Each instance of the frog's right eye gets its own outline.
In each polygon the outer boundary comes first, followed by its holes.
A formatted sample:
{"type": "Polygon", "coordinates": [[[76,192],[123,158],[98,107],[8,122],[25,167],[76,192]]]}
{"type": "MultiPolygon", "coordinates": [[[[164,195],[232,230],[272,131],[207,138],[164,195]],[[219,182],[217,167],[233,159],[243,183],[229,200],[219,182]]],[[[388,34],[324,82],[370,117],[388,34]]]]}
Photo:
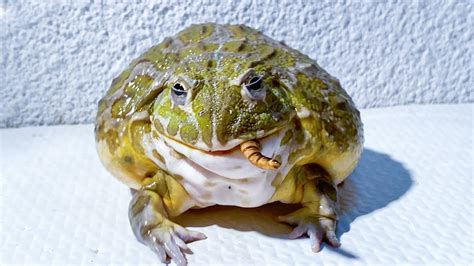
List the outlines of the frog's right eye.
{"type": "Polygon", "coordinates": [[[256,75],[255,73],[251,72],[250,73],[246,78],[244,81],[241,92],[242,96],[243,95],[249,99],[255,101],[265,98],[266,92],[262,76],[256,75]]]}
{"type": "Polygon", "coordinates": [[[254,76],[249,80],[248,84],[245,84],[245,87],[250,91],[255,91],[260,89],[262,85],[262,77],[258,76],[254,76]]]}
{"type": "Polygon", "coordinates": [[[179,83],[175,83],[172,88],[172,97],[175,103],[179,105],[183,105],[186,103],[187,95],[188,92],[187,91],[183,85],[179,83]]]}

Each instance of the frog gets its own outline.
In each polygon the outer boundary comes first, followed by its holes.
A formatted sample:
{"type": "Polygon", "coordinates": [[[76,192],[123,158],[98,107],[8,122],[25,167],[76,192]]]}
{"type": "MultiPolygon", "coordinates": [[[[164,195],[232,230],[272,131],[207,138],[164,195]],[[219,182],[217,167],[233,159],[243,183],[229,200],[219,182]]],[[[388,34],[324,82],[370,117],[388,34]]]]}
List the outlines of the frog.
{"type": "Polygon", "coordinates": [[[95,139],[99,158],[109,172],[133,190],[133,194],[128,213],[131,228],[137,240],[151,249],[162,263],[187,264],[186,254],[192,253],[188,243],[208,238],[205,234],[183,227],[172,219],[189,210],[218,205],[254,208],[270,203],[299,204],[299,209],[278,217],[278,221],[294,226],[288,237],[292,239],[308,236],[311,248],[314,252],[320,251],[324,241],[335,248],[341,245],[335,233],[338,216],[338,187],[351,173],[359,162],[364,143],[363,126],[359,112],[350,96],[342,87],[339,81],[319,66],[316,61],[281,41],[277,41],[257,30],[245,25],[203,23],[190,25],[172,37],[167,37],[131,62],[127,68],[111,82],[111,86],[99,102],[95,126],[95,139]]]}

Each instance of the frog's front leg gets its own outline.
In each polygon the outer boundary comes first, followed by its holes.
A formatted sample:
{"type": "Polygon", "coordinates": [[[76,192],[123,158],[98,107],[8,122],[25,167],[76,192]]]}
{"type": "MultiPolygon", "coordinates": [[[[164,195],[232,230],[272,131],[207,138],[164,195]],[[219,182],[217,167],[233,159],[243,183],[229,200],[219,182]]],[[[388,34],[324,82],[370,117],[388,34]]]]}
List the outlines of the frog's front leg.
{"type": "Polygon", "coordinates": [[[307,169],[307,171],[302,171],[306,174],[311,174],[317,177],[307,177],[308,181],[303,186],[303,195],[301,203],[303,207],[287,215],[278,217],[280,221],[293,225],[297,225],[290,234],[289,238],[294,239],[306,234],[310,237],[311,248],[315,252],[319,252],[321,248],[321,244],[324,238],[334,247],[339,247],[340,243],[335,234],[337,216],[336,212],[337,196],[337,191],[327,174],[323,171],[316,174],[313,169],[307,169]]]}
{"type": "Polygon", "coordinates": [[[187,195],[181,185],[166,173],[159,171],[154,177],[145,179],[142,188],[135,193],[129,207],[129,218],[132,229],[137,239],[154,251],[163,263],[168,263],[170,258],[178,265],[186,265],[186,259],[183,253],[192,253],[186,244],[195,241],[207,238],[203,233],[189,230],[175,223],[168,219],[170,215],[173,216],[178,215],[186,210],[183,206],[182,200],[186,200],[187,195]]]}

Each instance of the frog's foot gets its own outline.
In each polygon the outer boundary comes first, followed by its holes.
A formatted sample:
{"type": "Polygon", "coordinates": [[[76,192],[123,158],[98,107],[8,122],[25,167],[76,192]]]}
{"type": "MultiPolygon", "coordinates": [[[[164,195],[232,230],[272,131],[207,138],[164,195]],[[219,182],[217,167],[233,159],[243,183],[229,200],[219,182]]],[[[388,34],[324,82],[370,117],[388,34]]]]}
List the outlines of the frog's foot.
{"type": "Polygon", "coordinates": [[[208,238],[202,233],[186,229],[183,227],[168,220],[166,220],[160,225],[158,225],[154,228],[147,231],[144,236],[143,241],[159,258],[164,263],[169,263],[169,258],[178,265],[186,265],[187,263],[184,253],[193,254],[187,244],[198,240],[202,240],[208,238]]]}
{"type": "Polygon", "coordinates": [[[130,223],[134,234],[139,241],[147,246],[156,253],[162,263],[169,263],[169,258],[178,265],[186,265],[187,263],[184,253],[192,254],[187,244],[194,241],[206,239],[205,235],[199,232],[189,230],[169,220],[161,198],[158,194],[153,191],[143,189],[136,192],[130,204],[129,213],[130,223]]]}
{"type": "Polygon", "coordinates": [[[300,237],[305,234],[309,235],[311,247],[314,252],[319,252],[321,249],[321,244],[324,238],[332,247],[340,247],[340,243],[335,234],[336,218],[334,217],[324,216],[320,215],[310,214],[305,215],[305,208],[285,216],[278,216],[279,221],[294,225],[297,225],[289,235],[288,237],[291,239],[295,239],[300,237]]]}

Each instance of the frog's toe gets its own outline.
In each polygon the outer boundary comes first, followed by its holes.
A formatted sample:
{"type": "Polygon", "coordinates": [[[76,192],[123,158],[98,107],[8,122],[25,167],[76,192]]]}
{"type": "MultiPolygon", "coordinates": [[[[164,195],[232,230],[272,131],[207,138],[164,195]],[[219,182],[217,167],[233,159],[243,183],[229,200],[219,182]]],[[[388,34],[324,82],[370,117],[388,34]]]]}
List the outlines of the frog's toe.
{"type": "Polygon", "coordinates": [[[311,248],[313,252],[319,252],[321,249],[321,245],[323,238],[324,232],[316,227],[315,225],[309,225],[308,227],[307,234],[309,235],[311,248]]]}
{"type": "Polygon", "coordinates": [[[321,245],[323,238],[326,239],[329,244],[334,247],[340,247],[340,243],[334,231],[335,230],[325,228],[321,226],[313,224],[301,224],[295,227],[288,237],[291,239],[295,239],[300,237],[305,234],[309,235],[311,247],[313,252],[319,252],[321,249],[321,245]]]}
{"type": "Polygon", "coordinates": [[[152,241],[149,246],[152,250],[158,257],[162,263],[169,263],[168,259],[167,261],[167,256],[165,250],[163,246],[160,242],[157,241],[157,238],[152,238],[152,241]]]}
{"type": "Polygon", "coordinates": [[[336,248],[340,247],[340,243],[336,236],[335,232],[333,230],[323,231],[325,230],[317,227],[317,226],[313,226],[309,228],[308,233],[310,240],[311,247],[313,252],[319,252],[321,249],[321,245],[324,239],[332,246],[336,248]]]}
{"type": "Polygon", "coordinates": [[[319,252],[321,248],[321,243],[323,239],[324,232],[315,225],[313,224],[301,224],[296,227],[293,230],[289,235],[288,238],[293,239],[299,238],[305,234],[309,235],[311,247],[314,253],[315,252],[319,252]]]}
{"type": "Polygon", "coordinates": [[[180,240],[177,240],[176,236],[172,232],[162,228],[156,228],[151,231],[149,240],[148,245],[155,253],[158,257],[162,263],[169,263],[168,257],[178,265],[186,265],[187,263],[186,259],[181,248],[178,244],[180,240]]]}
{"type": "Polygon", "coordinates": [[[330,245],[336,248],[340,247],[341,245],[341,244],[336,235],[334,231],[335,230],[331,230],[326,232],[326,238],[330,245]]]}
{"type": "Polygon", "coordinates": [[[149,246],[163,263],[169,263],[168,257],[169,258],[178,265],[186,265],[187,263],[184,253],[192,254],[191,249],[185,244],[195,241],[205,239],[205,235],[199,232],[188,230],[178,225],[175,225],[171,227],[158,227],[150,231],[148,247],[149,246]]]}
{"type": "Polygon", "coordinates": [[[331,219],[319,217],[318,219],[310,219],[312,218],[305,219],[301,217],[298,217],[291,215],[277,217],[281,221],[290,224],[295,224],[297,225],[293,230],[288,236],[288,238],[293,239],[299,238],[305,234],[309,236],[310,240],[311,247],[314,252],[319,252],[321,249],[321,244],[324,238],[332,247],[340,247],[340,243],[335,233],[335,221],[331,219]]]}
{"type": "Polygon", "coordinates": [[[184,228],[184,227],[177,225],[175,225],[175,228],[174,228],[177,235],[186,243],[190,243],[195,241],[202,240],[206,239],[207,237],[206,235],[200,232],[187,229],[184,228]]]}

